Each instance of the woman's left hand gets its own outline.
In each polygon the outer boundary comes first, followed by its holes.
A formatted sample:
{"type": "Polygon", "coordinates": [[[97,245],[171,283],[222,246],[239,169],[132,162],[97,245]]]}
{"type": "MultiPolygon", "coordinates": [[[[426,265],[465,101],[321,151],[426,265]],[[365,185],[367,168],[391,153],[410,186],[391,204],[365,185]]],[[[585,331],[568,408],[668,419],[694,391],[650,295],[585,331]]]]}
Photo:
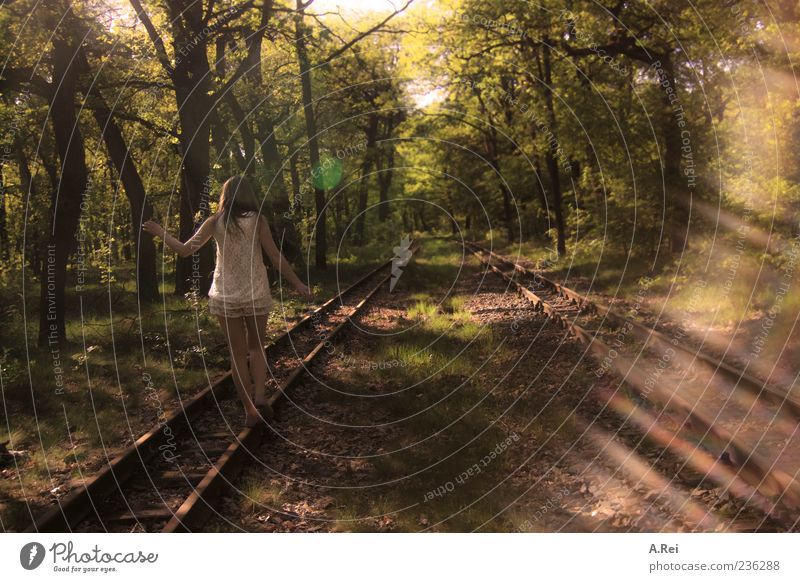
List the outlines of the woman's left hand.
{"type": "Polygon", "coordinates": [[[164,231],[163,227],[153,220],[149,220],[142,224],[142,229],[149,234],[163,238],[164,231]]]}
{"type": "Polygon", "coordinates": [[[312,290],[307,285],[303,285],[298,288],[298,292],[309,302],[313,302],[314,298],[312,290]]]}

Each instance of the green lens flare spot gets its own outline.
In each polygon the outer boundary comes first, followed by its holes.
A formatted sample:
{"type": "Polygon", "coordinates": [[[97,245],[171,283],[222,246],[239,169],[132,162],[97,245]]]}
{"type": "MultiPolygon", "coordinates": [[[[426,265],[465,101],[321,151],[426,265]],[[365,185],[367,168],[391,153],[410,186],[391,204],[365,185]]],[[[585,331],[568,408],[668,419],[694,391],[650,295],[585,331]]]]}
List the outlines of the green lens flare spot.
{"type": "Polygon", "coordinates": [[[312,171],[312,175],[314,186],[319,189],[326,190],[333,188],[338,185],[342,178],[343,170],[341,160],[335,157],[328,155],[323,155],[318,163],[312,171]]]}

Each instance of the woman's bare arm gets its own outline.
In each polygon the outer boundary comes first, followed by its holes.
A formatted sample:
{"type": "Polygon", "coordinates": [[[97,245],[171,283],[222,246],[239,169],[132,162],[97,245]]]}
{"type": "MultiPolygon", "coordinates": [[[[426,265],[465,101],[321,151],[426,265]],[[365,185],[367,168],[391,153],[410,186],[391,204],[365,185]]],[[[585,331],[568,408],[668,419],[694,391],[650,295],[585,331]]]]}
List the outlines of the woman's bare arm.
{"type": "Polygon", "coordinates": [[[262,247],[273,265],[286,280],[300,293],[309,300],[313,300],[313,296],[308,286],[303,283],[297,276],[291,266],[282,254],[275,243],[270,230],[268,222],[263,216],[259,216],[259,237],[262,247]]]}
{"type": "Polygon", "coordinates": [[[184,243],[167,232],[161,225],[154,221],[147,221],[142,226],[143,230],[152,235],[157,236],[163,239],[166,245],[182,257],[187,257],[198,251],[202,246],[206,244],[213,234],[213,228],[215,223],[218,218],[218,213],[206,219],[200,227],[191,238],[184,243]]]}

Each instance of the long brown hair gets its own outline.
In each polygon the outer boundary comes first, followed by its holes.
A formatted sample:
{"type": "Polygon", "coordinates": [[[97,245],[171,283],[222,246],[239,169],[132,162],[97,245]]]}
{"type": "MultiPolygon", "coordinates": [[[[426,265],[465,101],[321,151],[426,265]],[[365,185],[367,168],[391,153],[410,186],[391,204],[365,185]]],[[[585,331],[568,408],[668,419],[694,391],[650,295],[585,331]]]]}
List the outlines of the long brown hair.
{"type": "Polygon", "coordinates": [[[241,175],[235,175],[230,178],[223,184],[221,192],[220,207],[226,228],[233,223],[241,231],[241,227],[238,223],[238,219],[247,213],[252,212],[260,213],[261,209],[261,202],[247,179],[241,175]]]}

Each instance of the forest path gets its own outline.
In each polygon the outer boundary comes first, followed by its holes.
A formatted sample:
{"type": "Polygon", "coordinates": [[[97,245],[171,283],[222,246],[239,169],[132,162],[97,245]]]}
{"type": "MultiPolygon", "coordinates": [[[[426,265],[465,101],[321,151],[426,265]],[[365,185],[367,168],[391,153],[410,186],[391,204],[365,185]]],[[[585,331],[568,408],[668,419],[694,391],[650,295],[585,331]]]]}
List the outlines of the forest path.
{"type": "Polygon", "coordinates": [[[498,277],[485,272],[473,257],[449,273],[455,280],[433,275],[441,264],[454,262],[427,245],[393,293],[381,292],[372,305],[313,368],[311,376],[295,389],[271,428],[275,433],[253,453],[257,459],[236,485],[241,491],[226,502],[223,514],[208,525],[211,531],[710,531],[750,527],[762,519],[708,483],[688,481],[676,475],[682,462],[643,440],[638,429],[607,410],[591,390],[593,362],[587,361],[580,345],[564,336],[564,331],[537,312],[498,277]]]}

